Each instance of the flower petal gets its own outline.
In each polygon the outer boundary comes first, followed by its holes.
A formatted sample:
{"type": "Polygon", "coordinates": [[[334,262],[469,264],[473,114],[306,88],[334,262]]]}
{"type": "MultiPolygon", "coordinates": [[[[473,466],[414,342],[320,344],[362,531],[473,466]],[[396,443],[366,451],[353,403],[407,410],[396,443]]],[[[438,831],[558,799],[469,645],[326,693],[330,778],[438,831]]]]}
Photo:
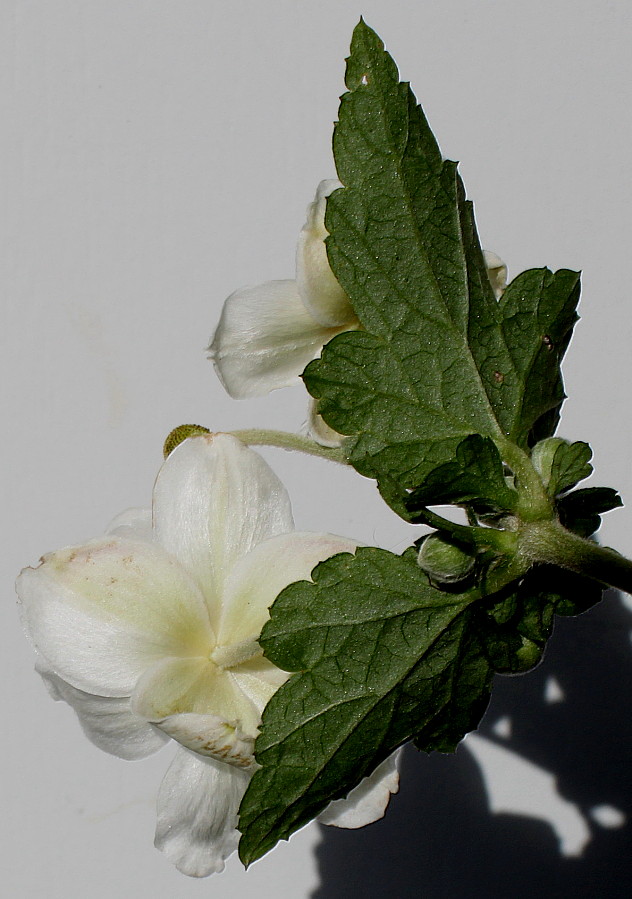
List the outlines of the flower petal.
{"type": "Polygon", "coordinates": [[[42,677],[52,698],[57,701],[64,700],[75,710],[85,735],[100,749],[118,757],[128,760],[137,760],[153,754],[168,741],[169,737],[156,727],[140,718],[131,711],[129,697],[115,698],[98,696],[76,689],[48,669],[38,666],[37,670],[42,677]]]}
{"type": "Polygon", "coordinates": [[[217,630],[219,646],[228,646],[251,640],[257,640],[263,626],[267,620],[269,607],[283,588],[294,581],[309,579],[313,568],[320,562],[340,552],[354,553],[358,543],[349,539],[332,535],[294,532],[271,538],[258,546],[236,564],[226,582],[221,620],[217,630]]]}
{"type": "Polygon", "coordinates": [[[239,806],[251,775],[233,766],[197,755],[182,748],[177,753],[163,780],[158,794],[155,844],[181,872],[190,876],[201,877],[220,872],[225,868],[225,859],[238,847],[239,835],[237,828],[239,806]]]}
{"type": "Polygon", "coordinates": [[[230,672],[223,670],[207,659],[164,659],[156,664],[140,679],[132,700],[132,709],[139,716],[158,725],[176,738],[165,722],[169,717],[182,717],[182,713],[193,713],[200,716],[209,715],[240,729],[247,735],[255,737],[260,720],[258,710],[235,682],[230,672]]]}
{"type": "Polygon", "coordinates": [[[245,398],[263,395],[274,389],[296,385],[307,364],[319,354],[320,350],[339,330],[321,324],[308,312],[300,299],[295,281],[285,280],[268,282],[261,285],[236,291],[225,302],[220,320],[209,349],[210,355],[223,386],[233,398],[245,398]]]}
{"type": "Polygon", "coordinates": [[[167,459],[157,479],[154,491],[154,528],[156,540],[181,562],[194,576],[206,598],[213,627],[219,614],[225,579],[237,561],[266,538],[293,530],[293,522],[288,494],[281,482],[261,456],[229,435],[217,434],[189,438],[179,445],[167,459]]]}
{"type": "Polygon", "coordinates": [[[114,536],[95,540],[82,546],[67,548],[45,556],[37,569],[24,569],[16,584],[25,630],[52,670],[77,689],[102,696],[130,696],[139,677],[155,661],[166,656],[198,656],[207,652],[214,639],[203,597],[185,570],[159,547],[148,543],[125,540],[114,536]]]}
{"type": "Polygon", "coordinates": [[[254,746],[255,738],[244,733],[238,722],[229,723],[214,715],[191,713],[184,713],[170,716],[157,725],[169,736],[191,751],[244,770],[254,770],[254,746]]]}
{"type": "Polygon", "coordinates": [[[231,674],[238,686],[253,703],[261,715],[265,706],[272,696],[287,679],[290,675],[262,656],[243,663],[232,669],[231,674]]]}
{"type": "Polygon", "coordinates": [[[328,235],[324,222],[326,207],[326,199],[333,191],[343,186],[338,180],[326,180],[319,183],[315,199],[308,208],[306,222],[299,236],[297,247],[296,266],[298,292],[305,307],[317,322],[328,327],[338,327],[358,324],[348,296],[335,277],[329,265],[325,243],[325,239],[328,235]]]}
{"type": "Polygon", "coordinates": [[[305,430],[308,436],[323,446],[335,448],[342,446],[345,437],[326,424],[323,418],[317,411],[317,405],[314,399],[310,398],[308,406],[308,419],[305,430]]]}
{"type": "Polygon", "coordinates": [[[151,509],[147,508],[129,508],[118,515],[111,521],[105,533],[109,535],[114,535],[133,540],[138,540],[151,542],[153,538],[151,509]]]}
{"type": "Polygon", "coordinates": [[[490,251],[483,251],[484,259],[488,274],[496,299],[500,299],[507,285],[507,266],[496,254],[490,251]]]}
{"type": "Polygon", "coordinates": [[[360,828],[381,818],[385,813],[392,794],[398,792],[399,786],[398,765],[402,749],[398,749],[379,765],[370,776],[366,777],[349,794],[345,799],[335,800],[317,817],[321,823],[349,829],[360,828]]]}

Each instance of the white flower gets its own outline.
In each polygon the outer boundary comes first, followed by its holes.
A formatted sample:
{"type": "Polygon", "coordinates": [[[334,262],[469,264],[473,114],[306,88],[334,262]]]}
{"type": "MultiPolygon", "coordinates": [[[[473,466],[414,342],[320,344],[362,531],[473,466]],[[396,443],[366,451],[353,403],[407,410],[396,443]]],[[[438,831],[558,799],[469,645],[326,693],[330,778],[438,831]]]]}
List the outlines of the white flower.
{"type": "Polygon", "coordinates": [[[327,234],[324,224],[326,198],[335,189],[342,186],[337,180],[326,180],[319,184],[315,199],[308,208],[306,222],[299,236],[296,261],[296,280],[274,281],[236,291],[225,302],[220,320],[209,349],[221,382],[232,397],[239,398],[259,396],[274,389],[298,384],[300,375],[310,361],[318,356],[324,344],[342,331],[359,328],[359,324],[348,297],[337,281],[329,265],[324,241],[327,234]]]}
{"type": "MultiPolygon", "coordinates": [[[[295,385],[307,364],[318,356],[324,345],[341,331],[358,329],[360,325],[349,298],[336,279],[329,265],[325,243],[327,232],[324,223],[327,197],[343,184],[335,180],[324,180],[319,184],[314,201],[308,206],[306,222],[299,236],[296,257],[296,279],[267,282],[258,286],[236,290],[225,302],[219,323],[211,342],[209,353],[223,386],[233,398],[257,397],[277,388],[295,385]]],[[[507,268],[501,259],[493,253],[485,251],[484,256],[493,290],[498,299],[506,285],[507,268]]],[[[312,423],[311,428],[317,439],[319,426],[312,423]]]]}
{"type": "MultiPolygon", "coordinates": [[[[227,434],[186,439],[168,458],[158,475],[153,494],[153,516],[143,511],[121,515],[105,537],[46,555],[37,569],[25,569],[16,583],[25,627],[39,655],[38,668],[55,699],[63,699],[73,707],[87,736],[100,748],[125,759],[139,759],[156,751],[171,737],[180,744],[159,790],[156,844],[183,873],[200,877],[223,869],[225,858],[238,846],[237,808],[253,771],[253,748],[263,707],[288,675],[263,658],[257,641],[272,601],[286,584],[307,577],[318,562],[338,552],[353,552],[356,544],[342,537],[294,532],[289,497],[280,481],[260,456],[227,434]]],[[[334,824],[356,806],[363,824],[380,817],[397,786],[393,760],[386,761],[373,791],[368,777],[339,809],[331,807],[334,824]]]]}
{"type": "MultiPolygon", "coordinates": [[[[324,224],[326,198],[342,184],[335,180],[324,180],[319,184],[314,201],[308,206],[306,222],[299,236],[296,257],[296,280],[271,281],[258,286],[238,290],[226,299],[209,351],[219,378],[228,393],[236,399],[263,395],[274,389],[295,385],[307,364],[319,355],[324,345],[340,332],[361,328],[348,297],[336,279],[329,265],[325,243],[327,232],[324,224]]],[[[341,445],[343,437],[327,425],[318,414],[316,404],[311,402],[305,431],[322,445],[333,447],[341,445]]],[[[484,251],[485,261],[496,299],[500,297],[506,286],[507,267],[495,253],[484,251]]]]}

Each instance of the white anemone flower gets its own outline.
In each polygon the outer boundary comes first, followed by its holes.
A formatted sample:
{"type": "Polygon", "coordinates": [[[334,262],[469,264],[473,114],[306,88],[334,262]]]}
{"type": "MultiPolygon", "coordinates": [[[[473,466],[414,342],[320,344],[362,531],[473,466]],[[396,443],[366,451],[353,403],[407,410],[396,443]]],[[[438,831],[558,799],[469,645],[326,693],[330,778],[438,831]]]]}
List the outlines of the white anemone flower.
{"type": "MultiPolygon", "coordinates": [[[[295,532],[287,491],[265,461],[230,435],[198,436],[184,441],[166,460],[155,483],[152,512],[139,510],[119,516],[105,537],[46,555],[37,568],[24,569],[17,584],[24,626],[38,653],[38,669],[53,696],[72,705],[87,737],[101,749],[127,760],[149,756],[172,737],[179,745],[158,793],[156,844],[185,875],[202,876],[221,871],[238,842],[238,806],[254,769],[253,748],[264,705],[289,675],[264,658],[257,641],[273,600],[288,583],[309,577],[314,565],[338,552],[354,552],[354,541],[330,535],[295,532]]],[[[327,823],[355,827],[381,817],[397,784],[396,757],[392,756],[343,801],[330,804],[327,823]]]]}
{"type": "MultiPolygon", "coordinates": [[[[336,279],[329,265],[325,243],[328,234],[324,223],[327,197],[343,184],[336,180],[324,180],[319,184],[314,201],[308,206],[306,222],[299,236],[296,257],[296,279],[273,281],[235,291],[225,302],[209,351],[219,378],[230,396],[240,399],[263,395],[275,389],[298,384],[306,365],[319,355],[324,345],[340,332],[361,328],[349,298],[336,279]]],[[[332,447],[340,446],[344,438],[325,423],[317,411],[317,403],[310,401],[306,432],[321,445],[332,447]]],[[[498,300],[506,287],[507,267],[494,252],[484,251],[484,257],[493,291],[498,300]]]]}
{"type": "MultiPolygon", "coordinates": [[[[295,385],[307,364],[319,355],[324,345],[340,332],[361,328],[347,295],[336,279],[329,265],[325,243],[328,234],[324,223],[327,197],[343,184],[336,180],[325,180],[319,183],[314,201],[309,205],[305,224],[299,236],[296,257],[296,279],[274,281],[237,290],[225,301],[220,320],[209,348],[209,353],[223,386],[233,398],[247,398],[263,395],[275,389],[295,385]]],[[[485,261],[495,295],[498,299],[506,286],[507,267],[495,253],[484,251],[485,261]]],[[[309,426],[318,440],[320,423],[311,421],[309,426]]],[[[333,439],[326,433],[322,436],[325,441],[333,439]]]]}
{"type": "Polygon", "coordinates": [[[209,350],[218,375],[227,392],[234,398],[245,398],[263,395],[274,389],[295,385],[307,364],[319,355],[324,344],[343,331],[357,329],[359,324],[348,297],[336,279],[329,265],[325,244],[327,233],[324,222],[327,195],[342,185],[337,180],[325,180],[319,184],[315,198],[308,208],[306,222],[299,236],[296,258],[296,279],[267,282],[259,286],[240,289],[227,298],[209,350]]]}

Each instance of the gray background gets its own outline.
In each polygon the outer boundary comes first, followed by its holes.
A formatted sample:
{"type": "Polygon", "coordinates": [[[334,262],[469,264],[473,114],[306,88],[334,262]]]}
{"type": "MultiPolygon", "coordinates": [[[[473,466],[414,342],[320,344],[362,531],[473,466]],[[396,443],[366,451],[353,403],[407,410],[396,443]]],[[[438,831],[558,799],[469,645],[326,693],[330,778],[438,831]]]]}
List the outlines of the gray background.
{"type": "MultiPolygon", "coordinates": [[[[86,742],[69,708],[51,702],[33,668],[33,656],[19,629],[11,585],[19,569],[47,551],[97,535],[125,507],[148,504],[165,434],[176,425],[191,420],[219,430],[256,425],[296,429],[306,417],[302,390],[282,390],[260,401],[233,402],[224,394],[203,352],[226,296],[239,286],[293,275],[295,240],[318,180],[335,174],[329,145],[351,32],[360,14],[380,33],[423,105],[446,156],[459,159],[484,246],[504,257],[512,274],[537,265],[584,269],[582,316],[564,369],[568,395],[561,434],[593,443],[598,480],[632,497],[629,410],[632,321],[627,273],[630,256],[630,3],[557,0],[522,2],[337,2],[178,0],[1,0],[0,9],[2,239],[0,249],[4,320],[1,337],[3,448],[2,656],[3,740],[2,881],[6,896],[67,897],[307,897],[318,886],[316,827],[306,829],[244,875],[234,858],[225,874],[200,883],[180,876],[152,846],[155,794],[171,750],[139,763],[123,763],[86,742]]],[[[291,491],[299,528],[344,533],[398,551],[407,545],[407,529],[379,503],[372,484],[324,462],[265,452],[291,491]]],[[[631,555],[629,511],[610,513],[601,539],[631,555]]]]}

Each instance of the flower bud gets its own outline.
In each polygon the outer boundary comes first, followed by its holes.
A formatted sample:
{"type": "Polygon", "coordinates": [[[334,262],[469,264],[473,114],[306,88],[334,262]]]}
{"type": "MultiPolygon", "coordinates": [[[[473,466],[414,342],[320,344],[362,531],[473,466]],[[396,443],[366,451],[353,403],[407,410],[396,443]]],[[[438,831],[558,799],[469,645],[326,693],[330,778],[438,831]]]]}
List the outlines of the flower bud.
{"type": "Polygon", "coordinates": [[[438,534],[431,534],[424,541],[421,546],[418,557],[418,563],[431,580],[438,584],[454,584],[466,578],[471,572],[475,563],[475,556],[438,534]]]}

